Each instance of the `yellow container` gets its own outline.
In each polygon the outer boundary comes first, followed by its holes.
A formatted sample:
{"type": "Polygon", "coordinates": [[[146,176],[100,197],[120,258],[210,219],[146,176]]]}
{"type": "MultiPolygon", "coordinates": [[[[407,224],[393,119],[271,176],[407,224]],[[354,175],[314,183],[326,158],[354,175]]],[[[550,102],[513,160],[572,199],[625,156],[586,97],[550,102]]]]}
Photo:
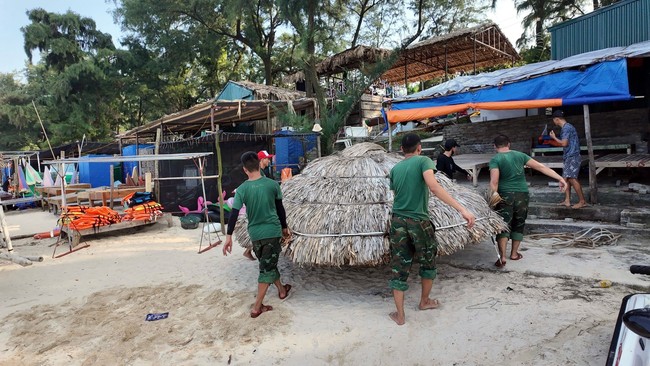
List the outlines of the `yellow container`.
{"type": "Polygon", "coordinates": [[[612,283],[611,281],[607,280],[602,280],[600,281],[599,282],[599,286],[602,288],[607,288],[611,287],[612,283]]]}

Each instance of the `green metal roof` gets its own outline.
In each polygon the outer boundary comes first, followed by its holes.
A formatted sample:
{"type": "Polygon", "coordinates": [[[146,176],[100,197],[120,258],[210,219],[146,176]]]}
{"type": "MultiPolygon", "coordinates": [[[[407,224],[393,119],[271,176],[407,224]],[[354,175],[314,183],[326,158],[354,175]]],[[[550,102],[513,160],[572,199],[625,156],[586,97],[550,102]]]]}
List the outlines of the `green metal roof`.
{"type": "Polygon", "coordinates": [[[583,16],[561,23],[550,28],[551,36],[551,58],[557,60],[578,54],[611,47],[626,46],[643,41],[650,40],[650,0],[626,0],[597,10],[583,16]]]}

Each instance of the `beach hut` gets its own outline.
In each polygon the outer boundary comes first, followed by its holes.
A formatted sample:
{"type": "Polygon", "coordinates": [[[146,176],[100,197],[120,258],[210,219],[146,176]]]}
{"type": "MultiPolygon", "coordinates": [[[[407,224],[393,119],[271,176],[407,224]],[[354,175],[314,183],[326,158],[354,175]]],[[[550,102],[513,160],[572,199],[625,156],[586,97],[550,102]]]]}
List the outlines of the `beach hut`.
{"type": "MultiPolygon", "coordinates": [[[[287,213],[288,224],[294,235],[287,252],[293,262],[303,265],[343,266],[373,266],[387,263],[390,254],[388,236],[393,194],[390,189],[388,175],[392,167],[402,159],[401,155],[387,153],[381,146],[370,143],[360,143],[346,149],[337,154],[318,159],[309,164],[302,173],[282,184],[283,200],[287,213]]],[[[453,183],[445,177],[437,175],[439,182],[455,198],[475,214],[477,221],[473,229],[467,231],[464,220],[458,212],[432,196],[429,203],[429,214],[436,227],[436,234],[439,244],[438,255],[447,255],[461,249],[466,245],[476,243],[507,228],[501,217],[491,210],[483,197],[476,191],[453,183]]],[[[242,246],[250,246],[250,241],[246,235],[246,220],[241,218],[234,234],[242,246]]]]}

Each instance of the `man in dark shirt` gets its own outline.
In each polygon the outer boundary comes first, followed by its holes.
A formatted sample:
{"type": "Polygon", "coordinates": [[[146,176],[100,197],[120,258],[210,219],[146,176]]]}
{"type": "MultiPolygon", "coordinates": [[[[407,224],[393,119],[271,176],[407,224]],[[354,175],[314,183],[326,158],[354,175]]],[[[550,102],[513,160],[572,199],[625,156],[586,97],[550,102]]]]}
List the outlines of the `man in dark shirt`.
{"type": "Polygon", "coordinates": [[[468,180],[472,179],[471,175],[465,170],[458,166],[454,161],[452,157],[456,152],[457,148],[460,146],[455,139],[448,139],[445,143],[444,147],[445,151],[437,157],[437,162],[436,169],[442,172],[451,179],[453,179],[453,173],[457,171],[462,173],[466,176],[468,180]]]}

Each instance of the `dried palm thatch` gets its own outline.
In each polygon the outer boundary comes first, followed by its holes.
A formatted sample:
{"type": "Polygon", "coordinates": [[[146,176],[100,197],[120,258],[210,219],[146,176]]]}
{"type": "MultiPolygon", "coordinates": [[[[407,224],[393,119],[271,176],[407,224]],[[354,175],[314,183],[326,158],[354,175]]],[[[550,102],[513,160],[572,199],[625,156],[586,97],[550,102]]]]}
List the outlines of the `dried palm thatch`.
{"type": "Polygon", "coordinates": [[[477,219],[473,228],[468,230],[466,226],[466,222],[456,210],[434,197],[429,198],[429,215],[436,229],[436,237],[438,241],[438,255],[449,255],[461,249],[466,245],[480,242],[488,237],[509,229],[507,225],[501,216],[492,210],[485,198],[475,190],[454,183],[442,173],[437,173],[436,177],[439,183],[462,205],[474,214],[477,219]]]}
{"type": "MultiPolygon", "coordinates": [[[[288,224],[294,234],[287,253],[296,264],[335,266],[372,266],[387,263],[390,253],[388,236],[393,197],[393,193],[390,189],[388,175],[393,166],[401,160],[401,156],[387,153],[380,145],[361,142],[336,154],[313,161],[298,175],[282,184],[288,224]]],[[[480,219],[472,230],[468,231],[460,214],[434,197],[430,199],[429,210],[432,221],[437,227],[436,235],[439,243],[439,254],[450,254],[470,243],[475,243],[490,235],[500,232],[507,227],[501,218],[489,208],[482,196],[472,190],[455,185],[448,178],[438,176],[441,185],[480,219]]],[[[241,218],[236,233],[240,245],[251,245],[241,218]]]]}

